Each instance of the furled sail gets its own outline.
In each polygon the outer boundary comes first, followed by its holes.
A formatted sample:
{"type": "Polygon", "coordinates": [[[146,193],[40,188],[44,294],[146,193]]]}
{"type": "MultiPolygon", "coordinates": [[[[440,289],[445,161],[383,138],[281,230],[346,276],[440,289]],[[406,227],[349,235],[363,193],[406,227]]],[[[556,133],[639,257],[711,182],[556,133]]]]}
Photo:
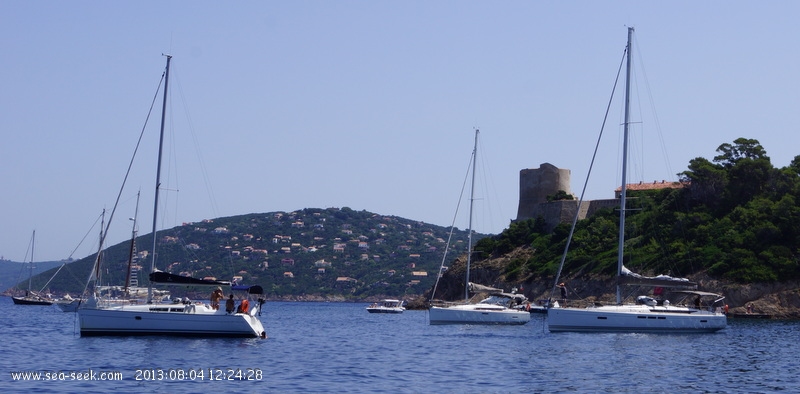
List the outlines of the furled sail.
{"type": "Polygon", "coordinates": [[[472,293],[484,293],[503,292],[503,290],[502,289],[494,288],[487,286],[482,285],[471,282],[469,282],[469,291],[472,293]]]}
{"type": "Polygon", "coordinates": [[[161,271],[156,271],[149,274],[149,278],[152,283],[178,285],[190,285],[194,286],[197,285],[220,286],[230,286],[230,281],[207,280],[173,274],[161,271]]]}
{"type": "Polygon", "coordinates": [[[622,284],[631,285],[636,285],[656,287],[687,287],[696,288],[697,284],[685,278],[677,278],[666,275],[660,275],[653,277],[649,277],[638,274],[631,271],[624,266],[622,266],[622,273],[620,280],[622,284]]]}

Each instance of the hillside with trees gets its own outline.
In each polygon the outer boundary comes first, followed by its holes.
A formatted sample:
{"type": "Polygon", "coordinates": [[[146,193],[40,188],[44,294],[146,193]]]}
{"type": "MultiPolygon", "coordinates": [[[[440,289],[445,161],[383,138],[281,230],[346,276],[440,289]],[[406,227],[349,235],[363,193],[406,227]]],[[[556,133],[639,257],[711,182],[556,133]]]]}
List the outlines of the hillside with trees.
{"type": "MultiPolygon", "coordinates": [[[[800,243],[800,208],[797,203],[800,193],[800,156],[796,156],[789,167],[774,168],[762,146],[755,140],[740,138],[732,144],[721,144],[713,161],[698,157],[690,162],[687,170],[680,174],[683,188],[640,191],[630,191],[627,217],[625,266],[640,273],[688,275],[703,271],[712,277],[739,283],[783,281],[800,279],[798,263],[798,247],[800,243]]],[[[537,278],[552,278],[556,274],[569,231],[569,224],[562,224],[551,233],[546,233],[540,219],[514,223],[499,236],[483,239],[476,244],[476,257],[495,257],[503,255],[520,246],[528,246],[537,252],[525,261],[511,261],[504,271],[509,281],[521,281],[537,278]]],[[[584,274],[615,275],[616,269],[618,222],[618,212],[607,208],[578,223],[563,270],[567,275],[584,274]]]]}
{"type": "MultiPolygon", "coordinates": [[[[800,267],[798,263],[800,238],[800,156],[796,156],[788,167],[775,168],[757,140],[740,138],[729,144],[721,144],[712,162],[701,157],[691,160],[686,171],[679,174],[683,188],[653,190],[629,191],[624,263],[627,268],[644,275],[666,274],[699,280],[706,290],[723,293],[734,307],[744,307],[744,303],[761,300],[762,310],[773,308],[772,313],[784,316],[800,317],[800,267]]],[[[473,270],[485,273],[486,284],[507,288],[520,286],[529,298],[548,297],[564,251],[570,229],[569,224],[561,224],[548,233],[542,218],[513,222],[502,234],[478,241],[474,249],[473,270]]],[[[608,297],[616,271],[619,214],[617,210],[606,209],[578,222],[563,268],[562,280],[570,282],[580,297],[608,297]]],[[[458,264],[452,264],[452,269],[443,276],[444,288],[456,288],[458,264]]],[[[437,293],[437,298],[454,298],[458,293],[448,294],[437,293]]]]}
{"type": "MultiPolygon", "coordinates": [[[[690,161],[687,170],[679,174],[682,188],[628,192],[625,267],[642,274],[703,278],[706,290],[724,293],[734,306],[762,297],[772,296],[769,303],[791,304],[800,311],[798,252],[800,245],[800,156],[796,156],[788,167],[775,168],[757,140],[741,138],[721,145],[712,161],[699,157],[690,161]],[[762,290],[752,290],[759,283],[762,290]]],[[[320,299],[361,300],[383,296],[428,299],[442,260],[449,229],[416,221],[346,208],[332,208],[244,215],[189,224],[159,232],[159,268],[173,273],[229,279],[240,275],[244,283],[262,285],[271,299],[320,299]]],[[[513,222],[503,233],[489,237],[477,235],[470,278],[475,282],[508,290],[516,286],[531,299],[545,296],[557,272],[569,232],[569,224],[561,224],[549,233],[542,218],[513,222]]],[[[579,287],[584,296],[608,290],[616,272],[618,212],[606,208],[578,222],[561,277],[579,287]]],[[[445,265],[449,265],[435,298],[452,299],[462,297],[467,231],[456,231],[445,265]]],[[[119,244],[108,249],[105,259],[109,263],[103,283],[120,284],[124,281],[128,244],[119,244]]],[[[66,276],[85,278],[93,260],[92,256],[65,267],[66,276]]],[[[52,281],[52,290],[74,292],[83,286],[65,278],[52,281]]],[[[137,239],[137,245],[152,245],[150,234],[137,239]]],[[[43,284],[53,272],[34,278],[43,284]]],[[[552,196],[555,201],[569,196],[552,196]]]]}
{"type": "MultiPolygon", "coordinates": [[[[345,207],[242,215],[191,223],[158,232],[157,269],[175,274],[230,280],[237,276],[242,283],[262,286],[270,299],[328,299],[357,300],[387,296],[396,297],[421,294],[432,286],[439,271],[450,229],[443,227],[393,216],[387,216],[345,207]]],[[[58,294],[66,292],[74,294],[82,291],[95,259],[94,254],[66,266],[50,284],[49,289],[58,294]]],[[[104,254],[100,285],[121,285],[125,282],[129,258],[130,242],[124,242],[107,248],[104,254]]],[[[153,240],[151,233],[136,238],[139,286],[146,286],[153,240]]],[[[455,256],[466,252],[467,231],[455,229],[449,253],[455,256]]],[[[34,287],[41,286],[54,274],[52,269],[34,278],[34,287]]],[[[185,290],[172,288],[174,294],[180,294],[185,290]]]]}

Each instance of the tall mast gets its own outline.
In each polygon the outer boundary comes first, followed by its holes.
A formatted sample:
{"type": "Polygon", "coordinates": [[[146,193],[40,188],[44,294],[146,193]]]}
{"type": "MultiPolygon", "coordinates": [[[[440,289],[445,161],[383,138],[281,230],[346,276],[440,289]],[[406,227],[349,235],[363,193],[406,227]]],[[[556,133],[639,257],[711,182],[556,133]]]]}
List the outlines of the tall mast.
{"type": "MultiPolygon", "coordinates": [[[[165,74],[164,95],[163,94],[162,115],[160,129],[158,156],[156,178],[153,215],[153,223],[152,227],[153,243],[151,265],[150,273],[155,271],[157,236],[157,213],[159,197],[160,179],[160,175],[162,159],[162,152],[165,124],[167,100],[169,71],[171,58],[171,55],[165,55],[167,59],[165,74]]],[[[148,292],[147,303],[152,303],[153,291],[152,282],[149,282],[148,287],[148,292]]]]}
{"type": "Polygon", "coordinates": [[[632,39],[634,28],[629,26],[628,31],[628,36],[626,52],[627,56],[626,85],[624,105],[624,122],[623,127],[624,131],[623,148],[622,181],[620,199],[619,241],[618,248],[618,258],[616,296],[616,300],[617,304],[621,304],[622,300],[620,290],[620,285],[619,281],[622,274],[622,270],[624,254],[624,244],[626,205],[627,164],[628,156],[628,147],[630,116],[630,85],[632,55],[632,39]]]}
{"type": "Polygon", "coordinates": [[[95,286],[101,285],[101,273],[100,266],[102,262],[103,258],[104,235],[105,221],[105,215],[106,209],[104,208],[101,214],[101,221],[99,237],[99,242],[98,251],[96,257],[94,268],[92,272],[94,279],[95,286]]]}
{"type": "Polygon", "coordinates": [[[28,296],[32,287],[32,272],[34,260],[34,252],[35,246],[34,248],[35,240],[35,230],[33,230],[31,241],[31,257],[29,265],[29,277],[28,292],[26,292],[26,296],[28,296]]]}
{"type": "Polygon", "coordinates": [[[137,230],[136,223],[138,216],[138,211],[140,192],[137,192],[137,200],[134,217],[130,219],[133,221],[132,229],[132,233],[129,251],[129,256],[127,273],[126,280],[124,286],[124,292],[127,293],[130,285],[131,275],[131,270],[133,261],[133,257],[135,250],[135,239],[137,234],[137,230]]]}
{"type": "Polygon", "coordinates": [[[475,129],[475,139],[473,153],[472,174],[472,178],[470,196],[469,221],[468,228],[468,246],[467,259],[466,272],[465,295],[465,301],[469,299],[469,274],[471,262],[472,246],[473,234],[472,227],[473,211],[474,191],[476,171],[477,152],[477,148],[479,129],[475,129]]]}

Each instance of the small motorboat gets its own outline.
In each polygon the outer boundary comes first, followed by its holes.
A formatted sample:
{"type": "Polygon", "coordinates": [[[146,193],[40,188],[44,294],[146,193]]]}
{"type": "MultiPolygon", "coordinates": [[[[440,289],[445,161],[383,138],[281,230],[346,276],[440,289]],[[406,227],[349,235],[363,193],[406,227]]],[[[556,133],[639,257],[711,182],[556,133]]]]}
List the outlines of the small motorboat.
{"type": "Polygon", "coordinates": [[[378,302],[372,304],[366,308],[369,313],[403,313],[404,309],[402,301],[394,299],[385,299],[378,302]]]}

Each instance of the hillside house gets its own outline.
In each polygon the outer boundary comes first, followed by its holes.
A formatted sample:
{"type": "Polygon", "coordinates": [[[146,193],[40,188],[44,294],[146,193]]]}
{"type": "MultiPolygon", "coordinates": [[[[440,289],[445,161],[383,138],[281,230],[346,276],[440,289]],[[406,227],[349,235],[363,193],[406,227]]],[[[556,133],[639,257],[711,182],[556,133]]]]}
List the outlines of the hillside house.
{"type": "Polygon", "coordinates": [[[412,276],[417,277],[427,277],[428,275],[426,271],[412,271],[412,276]]]}
{"type": "Polygon", "coordinates": [[[332,263],[324,260],[323,258],[322,260],[315,261],[314,266],[317,267],[331,267],[332,265],[332,263]]]}

